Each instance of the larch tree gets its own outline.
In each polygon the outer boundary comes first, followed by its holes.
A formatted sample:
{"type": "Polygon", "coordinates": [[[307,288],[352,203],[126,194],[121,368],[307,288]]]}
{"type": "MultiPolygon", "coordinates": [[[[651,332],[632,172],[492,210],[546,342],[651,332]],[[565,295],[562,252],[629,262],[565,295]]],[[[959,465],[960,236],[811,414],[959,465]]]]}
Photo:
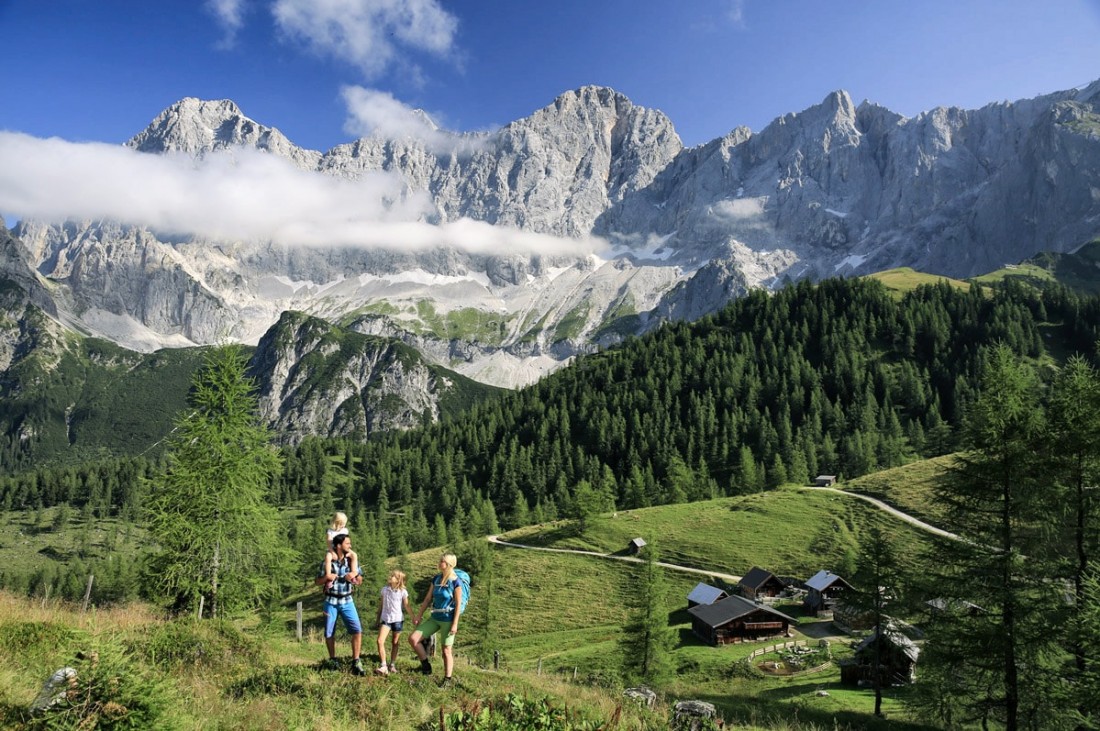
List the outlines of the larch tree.
{"type": "Polygon", "coordinates": [[[1039,402],[1040,387],[1035,374],[1004,345],[987,350],[980,393],[966,415],[965,429],[969,450],[957,456],[957,467],[936,490],[936,498],[944,507],[949,528],[967,540],[937,542],[938,550],[928,560],[925,574],[940,610],[929,628],[922,677],[928,690],[938,696],[934,702],[940,722],[964,724],[998,722],[1010,731],[1023,727],[1044,710],[1051,658],[1059,654],[1058,639],[1046,617],[1052,604],[1051,569],[1043,509],[1048,485],[1042,470],[1043,414],[1039,402]]]}
{"type": "Polygon", "coordinates": [[[629,681],[638,681],[657,686],[671,675],[670,659],[673,640],[666,603],[667,585],[663,570],[658,564],[659,552],[653,542],[646,546],[641,575],[638,581],[630,585],[630,615],[624,629],[624,636],[621,644],[623,656],[623,675],[629,681]]]}
{"type": "Polygon", "coordinates": [[[179,611],[197,605],[202,597],[212,617],[231,609],[259,606],[277,593],[293,574],[290,553],[277,511],[268,501],[269,484],[282,467],[279,455],[271,445],[269,432],[258,420],[254,385],[246,374],[246,361],[239,347],[231,346],[212,350],[194,378],[189,410],[179,418],[168,445],[166,471],[155,481],[148,505],[150,540],[154,543],[148,574],[151,585],[179,611]]]}
{"type": "MultiPolygon", "coordinates": [[[[881,639],[894,630],[887,612],[887,605],[898,602],[903,582],[898,558],[891,542],[878,526],[870,526],[866,539],[862,541],[854,577],[855,591],[844,594],[844,604],[869,618],[881,639]]],[[[881,717],[882,695],[884,680],[881,665],[886,643],[880,640],[876,643],[872,682],[875,698],[874,715],[881,717]]]]}

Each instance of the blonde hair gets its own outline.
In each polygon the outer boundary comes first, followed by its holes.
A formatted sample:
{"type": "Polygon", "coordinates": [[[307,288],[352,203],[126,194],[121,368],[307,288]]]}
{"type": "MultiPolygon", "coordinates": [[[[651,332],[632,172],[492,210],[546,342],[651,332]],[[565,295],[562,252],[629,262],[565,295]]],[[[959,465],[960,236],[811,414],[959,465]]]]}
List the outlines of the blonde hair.
{"type": "Polygon", "coordinates": [[[455,574],[454,570],[457,563],[457,559],[456,554],[446,553],[441,556],[440,561],[445,563],[447,568],[443,573],[441,577],[441,584],[454,578],[455,574]]]}
{"type": "Polygon", "coordinates": [[[387,583],[393,591],[399,591],[405,588],[406,576],[404,572],[395,569],[391,571],[387,580],[387,583]]]}
{"type": "Polygon", "coordinates": [[[348,521],[347,514],[338,511],[334,513],[330,527],[333,530],[338,530],[346,527],[348,521]]]}

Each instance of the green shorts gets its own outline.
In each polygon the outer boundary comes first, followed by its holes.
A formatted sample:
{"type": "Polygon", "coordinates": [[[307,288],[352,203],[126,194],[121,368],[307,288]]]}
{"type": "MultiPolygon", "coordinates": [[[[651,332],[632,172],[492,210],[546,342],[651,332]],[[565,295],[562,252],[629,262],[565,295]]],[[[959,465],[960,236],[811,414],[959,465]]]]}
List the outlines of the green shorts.
{"type": "Polygon", "coordinates": [[[451,620],[440,620],[436,619],[429,617],[424,619],[416,626],[415,631],[421,633],[422,637],[427,638],[442,630],[444,634],[443,641],[443,646],[448,647],[453,646],[455,635],[450,633],[451,620]]]}

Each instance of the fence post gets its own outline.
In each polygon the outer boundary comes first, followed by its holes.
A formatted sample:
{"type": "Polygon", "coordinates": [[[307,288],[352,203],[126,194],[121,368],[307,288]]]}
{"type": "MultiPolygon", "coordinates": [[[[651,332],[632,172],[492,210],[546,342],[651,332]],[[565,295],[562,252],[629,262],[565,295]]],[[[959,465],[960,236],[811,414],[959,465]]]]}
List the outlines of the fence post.
{"type": "Polygon", "coordinates": [[[200,595],[200,600],[198,608],[197,617],[198,620],[201,620],[203,615],[205,595],[200,595]]]}
{"type": "Polygon", "coordinates": [[[541,656],[538,660],[537,669],[537,675],[541,677],[542,669],[542,659],[541,656]]]}
{"type": "Polygon", "coordinates": [[[499,649],[495,650],[494,649],[493,669],[498,671],[499,667],[500,657],[500,653],[499,649]]]}
{"type": "Polygon", "coordinates": [[[86,612],[90,597],[94,580],[94,575],[89,573],[85,594],[83,600],[81,612],[82,614],[86,612]]]}
{"type": "Polygon", "coordinates": [[[296,637],[298,642],[302,642],[303,614],[303,603],[299,600],[296,605],[296,637]]]}
{"type": "Polygon", "coordinates": [[[577,681],[576,680],[578,669],[576,665],[574,668],[573,674],[573,678],[572,676],[573,681],[577,681]]]}
{"type": "Polygon", "coordinates": [[[52,588],[53,584],[47,585],[45,595],[42,602],[42,608],[45,608],[48,602],[52,588]]]}

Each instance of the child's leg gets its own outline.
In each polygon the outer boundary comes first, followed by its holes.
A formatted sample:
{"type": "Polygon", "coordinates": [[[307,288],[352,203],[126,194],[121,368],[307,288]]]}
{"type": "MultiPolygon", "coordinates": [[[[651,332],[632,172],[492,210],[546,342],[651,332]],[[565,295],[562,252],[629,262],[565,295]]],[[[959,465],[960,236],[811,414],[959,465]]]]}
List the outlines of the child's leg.
{"type": "Polygon", "coordinates": [[[377,645],[378,653],[381,665],[386,665],[386,652],[385,648],[386,644],[386,639],[390,632],[390,627],[384,623],[379,626],[377,638],[377,645]]]}
{"type": "Polygon", "coordinates": [[[358,574],[359,564],[358,560],[357,553],[353,551],[349,551],[347,555],[349,559],[349,570],[351,575],[354,576],[358,574]]]}
{"type": "Polygon", "coordinates": [[[401,636],[401,632],[393,632],[391,640],[391,644],[390,665],[395,663],[399,648],[399,641],[401,636]]]}

